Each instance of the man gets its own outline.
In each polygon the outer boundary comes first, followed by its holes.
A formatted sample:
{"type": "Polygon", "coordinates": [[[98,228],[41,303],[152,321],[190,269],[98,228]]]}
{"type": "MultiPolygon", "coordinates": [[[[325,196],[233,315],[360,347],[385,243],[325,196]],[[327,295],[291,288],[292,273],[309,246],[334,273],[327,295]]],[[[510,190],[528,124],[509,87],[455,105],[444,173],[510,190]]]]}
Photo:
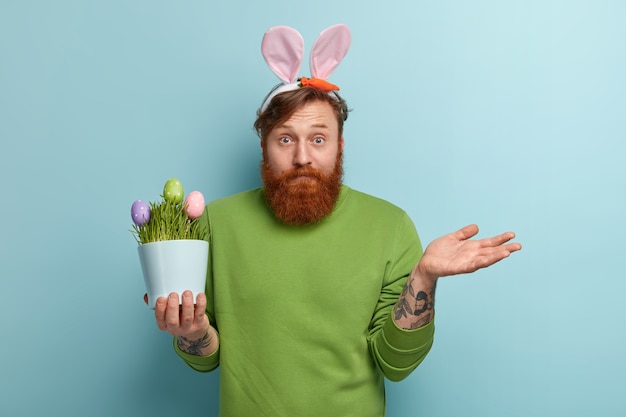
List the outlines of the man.
{"type": "Polygon", "coordinates": [[[346,104],[338,94],[307,86],[275,95],[254,124],[261,138],[263,187],[209,203],[201,220],[210,226],[210,262],[205,295],[200,294],[194,307],[192,293],[184,292],[181,302],[176,293],[156,301],[155,316],[159,328],[175,336],[174,349],[192,368],[208,372],[220,365],[220,416],[244,416],[384,416],[384,377],[397,381],[406,377],[421,363],[433,343],[435,290],[438,277],[471,272],[502,260],[522,247],[509,241],[515,237],[511,232],[483,240],[468,240],[479,232],[474,224],[433,241],[424,252],[412,222],[402,210],[382,200],[363,194],[342,184],[343,123],[348,113],[346,104]]]}
{"type": "Polygon", "coordinates": [[[343,125],[349,113],[345,101],[335,92],[339,88],[325,80],[347,52],[351,37],[346,25],[335,25],[321,33],[311,52],[311,78],[296,79],[302,59],[302,39],[298,32],[285,26],[270,29],[263,38],[262,51],[270,69],[284,82],[265,99],[255,123],[263,154],[261,170],[264,187],[209,203],[201,219],[210,229],[210,257],[205,294],[198,294],[195,306],[190,292],[157,299],[154,313],[159,328],[175,336],[174,347],[179,356],[197,371],[210,371],[220,366],[220,415],[224,417],[257,416],[338,416],[379,417],[385,415],[384,376],[395,381],[405,378],[423,361],[433,343],[435,287],[439,277],[470,272],[494,264],[522,247],[512,242],[513,232],[472,242],[478,230],[474,224],[433,241],[423,253],[415,227],[404,211],[387,202],[342,185],[343,125]]]}

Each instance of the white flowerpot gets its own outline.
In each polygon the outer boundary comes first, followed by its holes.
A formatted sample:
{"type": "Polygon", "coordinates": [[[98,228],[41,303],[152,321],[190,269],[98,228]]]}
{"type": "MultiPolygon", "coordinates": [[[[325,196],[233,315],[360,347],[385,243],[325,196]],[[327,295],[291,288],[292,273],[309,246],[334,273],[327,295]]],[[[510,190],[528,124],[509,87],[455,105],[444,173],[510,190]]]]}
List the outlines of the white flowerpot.
{"type": "Polygon", "coordinates": [[[162,296],[167,297],[170,293],[175,292],[179,294],[179,299],[182,300],[182,293],[186,290],[192,290],[194,297],[194,302],[198,293],[205,293],[205,288],[209,246],[207,241],[201,240],[188,240],[173,240],[153,242],[139,245],[138,251],[150,308],[154,309],[157,298],[162,296]]]}

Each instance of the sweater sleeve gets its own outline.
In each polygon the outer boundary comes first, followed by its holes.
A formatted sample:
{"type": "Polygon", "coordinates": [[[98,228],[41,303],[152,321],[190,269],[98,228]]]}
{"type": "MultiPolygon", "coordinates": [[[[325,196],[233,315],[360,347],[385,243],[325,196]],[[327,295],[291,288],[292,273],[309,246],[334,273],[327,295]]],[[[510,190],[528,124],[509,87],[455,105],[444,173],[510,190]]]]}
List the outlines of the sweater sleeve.
{"type": "Polygon", "coordinates": [[[411,271],[422,255],[422,249],[420,241],[414,226],[409,217],[405,214],[399,225],[396,233],[392,257],[387,264],[383,285],[377,306],[370,325],[368,340],[369,348],[373,359],[385,377],[393,381],[399,381],[407,377],[424,359],[432,346],[434,338],[434,320],[422,327],[414,330],[405,330],[398,327],[393,319],[393,310],[411,271]]]}
{"type": "Polygon", "coordinates": [[[407,377],[424,359],[432,346],[434,334],[434,322],[432,321],[427,325],[417,329],[408,331],[399,328],[394,321],[390,313],[384,323],[383,327],[369,345],[373,356],[379,368],[388,379],[394,381],[399,381],[407,377]]]}
{"type": "MultiPolygon", "coordinates": [[[[219,345],[215,352],[208,356],[198,356],[189,354],[183,351],[178,346],[177,339],[175,336],[173,342],[175,353],[188,365],[193,369],[199,372],[209,372],[219,367],[220,349],[219,345]]],[[[212,326],[215,328],[219,336],[219,331],[216,324],[214,308],[212,261],[212,249],[211,232],[207,237],[209,243],[209,253],[207,269],[207,275],[205,287],[205,293],[207,300],[207,304],[206,313],[212,326]]],[[[201,227],[205,227],[210,231],[210,223],[209,206],[206,207],[203,214],[200,218],[201,227]]]]}
{"type": "Polygon", "coordinates": [[[189,354],[183,351],[178,347],[177,339],[175,336],[173,344],[175,352],[180,356],[182,360],[193,369],[199,372],[209,372],[217,368],[219,364],[219,353],[220,349],[219,346],[215,352],[208,356],[198,356],[189,354]]]}

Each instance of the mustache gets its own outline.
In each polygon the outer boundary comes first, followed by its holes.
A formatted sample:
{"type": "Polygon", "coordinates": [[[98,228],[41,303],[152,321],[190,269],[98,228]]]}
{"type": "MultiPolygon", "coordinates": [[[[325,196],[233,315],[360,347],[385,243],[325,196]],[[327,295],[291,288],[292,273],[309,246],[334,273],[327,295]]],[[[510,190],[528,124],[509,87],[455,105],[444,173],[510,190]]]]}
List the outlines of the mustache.
{"type": "Polygon", "coordinates": [[[278,175],[277,178],[280,181],[288,181],[297,178],[301,176],[305,176],[322,181],[328,176],[316,169],[308,166],[304,167],[298,167],[278,175]]]}

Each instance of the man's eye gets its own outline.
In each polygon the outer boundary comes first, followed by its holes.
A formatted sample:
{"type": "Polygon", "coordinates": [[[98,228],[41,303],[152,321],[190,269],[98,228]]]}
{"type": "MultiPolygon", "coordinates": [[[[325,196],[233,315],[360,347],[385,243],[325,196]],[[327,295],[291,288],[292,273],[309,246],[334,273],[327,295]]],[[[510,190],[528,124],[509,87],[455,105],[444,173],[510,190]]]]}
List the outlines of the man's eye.
{"type": "Polygon", "coordinates": [[[317,144],[320,144],[324,142],[324,138],[321,137],[317,137],[313,139],[313,142],[317,144]]]}
{"type": "Polygon", "coordinates": [[[281,137],[279,140],[279,142],[283,143],[287,143],[291,142],[291,139],[288,137],[281,137]]]}

